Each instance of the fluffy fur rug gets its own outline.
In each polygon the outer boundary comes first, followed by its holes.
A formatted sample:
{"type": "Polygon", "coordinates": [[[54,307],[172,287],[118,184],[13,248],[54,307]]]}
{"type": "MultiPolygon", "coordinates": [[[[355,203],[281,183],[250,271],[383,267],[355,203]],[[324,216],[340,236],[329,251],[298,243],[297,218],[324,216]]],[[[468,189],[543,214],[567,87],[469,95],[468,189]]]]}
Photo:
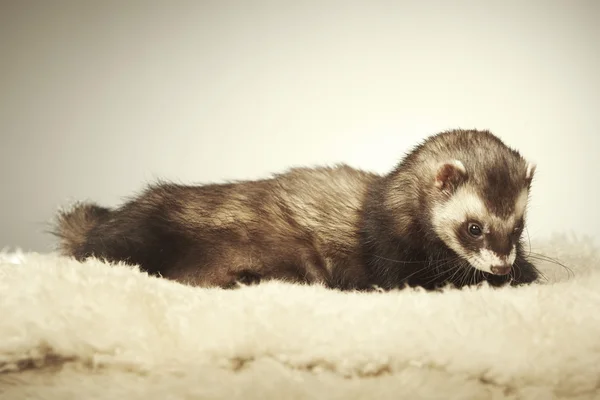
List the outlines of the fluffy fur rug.
{"type": "Polygon", "coordinates": [[[448,290],[444,293],[426,293],[418,290],[363,294],[337,292],[318,287],[305,287],[274,283],[234,290],[203,290],[148,276],[131,267],[111,266],[98,261],[80,263],[50,254],[1,253],[0,259],[0,399],[373,399],[577,399],[600,398],[600,252],[588,241],[563,236],[536,244],[535,250],[561,260],[574,271],[574,276],[548,262],[540,264],[548,279],[547,283],[521,288],[448,290]]]}

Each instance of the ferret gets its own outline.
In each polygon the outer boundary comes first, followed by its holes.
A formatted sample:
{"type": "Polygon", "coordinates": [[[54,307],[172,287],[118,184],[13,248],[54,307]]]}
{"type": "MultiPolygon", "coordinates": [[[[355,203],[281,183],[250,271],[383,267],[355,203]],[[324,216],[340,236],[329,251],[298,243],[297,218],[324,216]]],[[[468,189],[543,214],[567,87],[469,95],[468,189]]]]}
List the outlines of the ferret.
{"type": "Polygon", "coordinates": [[[119,207],[111,209],[92,203],[79,203],[68,210],[59,212],[53,233],[59,238],[59,249],[62,254],[80,260],[91,257],[138,266],[148,273],[194,286],[228,288],[270,280],[277,280],[303,284],[318,284],[341,290],[361,290],[418,287],[433,290],[448,286],[457,287],[487,283],[493,286],[529,284],[538,280],[538,271],[525,255],[522,239],[530,190],[536,166],[487,130],[450,130],[429,136],[407,153],[390,173],[382,175],[353,168],[345,164],[312,168],[292,168],[265,179],[196,185],[184,185],[161,181],[154,183],[119,207]]]}

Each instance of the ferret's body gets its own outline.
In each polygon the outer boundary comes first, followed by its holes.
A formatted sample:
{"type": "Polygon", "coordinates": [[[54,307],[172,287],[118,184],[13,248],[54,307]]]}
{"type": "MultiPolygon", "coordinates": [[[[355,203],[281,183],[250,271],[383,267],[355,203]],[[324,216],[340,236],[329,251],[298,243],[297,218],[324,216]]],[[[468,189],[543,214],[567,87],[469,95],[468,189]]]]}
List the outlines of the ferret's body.
{"type": "Polygon", "coordinates": [[[236,284],[271,279],[320,284],[339,289],[366,289],[377,285],[386,289],[408,285],[434,288],[451,283],[457,286],[487,281],[493,284],[533,282],[537,276],[535,269],[524,257],[520,242],[533,167],[489,132],[453,131],[433,136],[416,148],[390,174],[382,176],[358,170],[345,165],[317,168],[297,168],[265,180],[195,186],[158,183],[118,209],[111,210],[91,204],[82,204],[59,216],[57,233],[62,239],[62,253],[81,259],[91,256],[139,265],[149,272],[192,285],[230,287],[236,284]],[[471,219],[483,230],[481,236],[473,237],[471,219]]]}

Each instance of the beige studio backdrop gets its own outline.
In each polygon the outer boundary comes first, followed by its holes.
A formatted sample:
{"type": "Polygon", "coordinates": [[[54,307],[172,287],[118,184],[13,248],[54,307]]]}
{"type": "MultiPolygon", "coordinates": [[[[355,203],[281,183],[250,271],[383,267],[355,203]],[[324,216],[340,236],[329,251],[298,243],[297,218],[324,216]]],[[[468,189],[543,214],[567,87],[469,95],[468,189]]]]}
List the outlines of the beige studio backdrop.
{"type": "Polygon", "coordinates": [[[192,183],[263,177],[291,166],[340,163],[386,173],[410,147],[429,134],[454,127],[491,129],[539,165],[530,211],[530,235],[540,237],[567,230],[600,238],[600,72],[600,1],[553,1],[251,1],[0,1],[0,223],[0,245],[40,251],[50,250],[53,240],[42,231],[58,206],[79,198],[114,206],[156,177],[192,183]]]}

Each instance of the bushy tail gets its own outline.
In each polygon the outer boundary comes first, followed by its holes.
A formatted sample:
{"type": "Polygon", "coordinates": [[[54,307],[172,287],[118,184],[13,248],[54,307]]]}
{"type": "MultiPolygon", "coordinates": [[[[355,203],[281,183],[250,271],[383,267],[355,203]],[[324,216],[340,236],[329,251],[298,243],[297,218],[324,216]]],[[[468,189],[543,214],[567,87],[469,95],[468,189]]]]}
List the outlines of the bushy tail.
{"type": "Polygon", "coordinates": [[[77,203],[67,210],[59,211],[56,222],[51,233],[60,239],[59,246],[59,250],[63,255],[70,256],[76,256],[81,246],[85,244],[89,231],[98,224],[108,219],[111,213],[110,209],[91,203],[77,203]]]}

